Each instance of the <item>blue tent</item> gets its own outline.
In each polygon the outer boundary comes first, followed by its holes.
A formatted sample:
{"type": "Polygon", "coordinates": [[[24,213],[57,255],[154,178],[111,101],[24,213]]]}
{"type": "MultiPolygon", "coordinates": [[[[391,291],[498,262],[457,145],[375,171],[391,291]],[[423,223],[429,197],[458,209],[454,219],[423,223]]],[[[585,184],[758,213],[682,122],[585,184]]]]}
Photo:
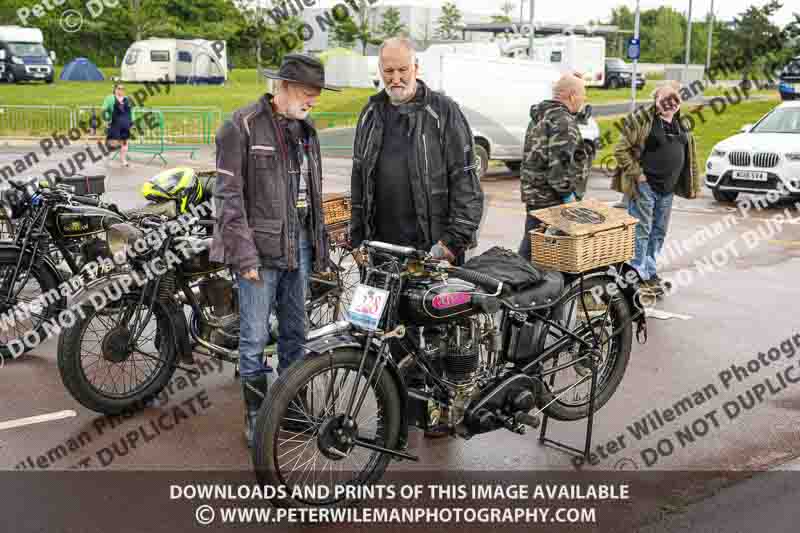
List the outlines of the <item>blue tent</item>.
{"type": "Polygon", "coordinates": [[[85,58],[77,58],[65,66],[59,79],[67,81],[103,81],[104,77],[100,70],[90,61],[85,58]]]}

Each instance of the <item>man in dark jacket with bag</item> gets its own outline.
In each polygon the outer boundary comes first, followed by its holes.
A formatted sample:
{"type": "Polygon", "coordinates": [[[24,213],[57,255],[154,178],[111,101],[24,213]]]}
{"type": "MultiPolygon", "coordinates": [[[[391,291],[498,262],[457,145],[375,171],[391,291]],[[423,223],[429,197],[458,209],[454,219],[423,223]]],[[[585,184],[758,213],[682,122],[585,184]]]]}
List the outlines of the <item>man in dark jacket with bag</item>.
{"type": "Polygon", "coordinates": [[[359,118],[355,137],[351,186],[352,202],[351,241],[355,248],[364,240],[374,240],[429,250],[437,257],[457,263],[463,262],[465,252],[474,242],[483,212],[483,195],[478,176],[472,131],[458,105],[451,99],[430,89],[416,77],[418,69],[414,47],[408,39],[392,38],[383,44],[379,53],[379,67],[386,89],[371,98],[359,118]]]}
{"type": "Polygon", "coordinates": [[[325,86],[323,66],[317,59],[300,54],[288,54],[278,72],[265,74],[278,81],[276,95],[266,94],[256,102],[236,111],[217,133],[217,187],[215,192],[218,222],[211,250],[211,259],[229,265],[236,275],[239,288],[240,323],[239,358],[245,408],[245,432],[248,445],[252,445],[254,423],[268,384],[263,352],[269,341],[268,322],[274,304],[279,324],[278,353],[280,374],[301,357],[306,336],[305,295],[311,269],[324,270],[327,258],[326,236],[322,211],[322,187],[320,146],[316,131],[307,116],[325,86]]]}

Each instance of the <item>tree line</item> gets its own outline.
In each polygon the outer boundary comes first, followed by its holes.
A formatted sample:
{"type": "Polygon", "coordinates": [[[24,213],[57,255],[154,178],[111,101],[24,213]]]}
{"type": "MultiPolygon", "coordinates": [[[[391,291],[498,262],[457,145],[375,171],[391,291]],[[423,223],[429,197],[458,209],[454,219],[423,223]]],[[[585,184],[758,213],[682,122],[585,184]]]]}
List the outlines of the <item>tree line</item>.
{"type": "MultiPolygon", "coordinates": [[[[47,47],[57,53],[61,63],[83,55],[101,66],[118,66],[131,42],[152,37],[221,40],[227,41],[229,59],[236,67],[275,66],[285,53],[303,48],[302,38],[289,43],[282,36],[302,32],[302,21],[297,10],[287,11],[288,6],[298,3],[284,0],[104,0],[106,7],[95,19],[87,12],[86,0],[61,0],[60,6],[50,0],[51,9],[40,10],[39,15],[29,17],[26,25],[40,28],[44,33],[47,47]],[[75,10],[84,15],[83,25],[77,33],[63,30],[61,17],[66,10],[75,10]],[[275,8],[290,16],[275,17],[275,8]]],[[[376,45],[386,38],[399,35],[414,36],[425,47],[431,38],[442,40],[460,40],[463,15],[454,2],[444,3],[431,36],[426,28],[409,28],[401,20],[400,12],[392,7],[382,9],[379,17],[375,0],[343,0],[349,6],[347,18],[337,18],[329,29],[329,45],[359,49],[365,53],[369,45],[376,45]]],[[[788,25],[780,29],[768,19],[783,6],[780,0],[772,0],[764,6],[751,6],[728,23],[714,20],[712,63],[722,60],[732,49],[743,55],[763,49],[763,44],[781,37],[787,45],[774,53],[787,57],[800,54],[800,14],[788,25]]],[[[640,21],[641,61],[656,63],[684,63],[687,16],[671,7],[662,7],[642,11],[640,21]]],[[[705,64],[709,20],[692,22],[691,63],[705,64]]],[[[17,12],[22,8],[32,9],[33,0],[3,0],[0,10],[0,25],[22,24],[17,12]]],[[[608,20],[593,23],[617,25],[621,30],[633,31],[635,14],[625,5],[613,9],[608,20]]],[[[624,44],[631,33],[607,37],[607,56],[624,56],[624,44]]],[[[507,1],[500,8],[500,13],[489,18],[496,22],[509,22],[515,19],[520,4],[507,1]]],[[[757,58],[763,63],[776,57],[757,58]]],[[[752,68],[760,68],[757,60],[752,68]]]]}

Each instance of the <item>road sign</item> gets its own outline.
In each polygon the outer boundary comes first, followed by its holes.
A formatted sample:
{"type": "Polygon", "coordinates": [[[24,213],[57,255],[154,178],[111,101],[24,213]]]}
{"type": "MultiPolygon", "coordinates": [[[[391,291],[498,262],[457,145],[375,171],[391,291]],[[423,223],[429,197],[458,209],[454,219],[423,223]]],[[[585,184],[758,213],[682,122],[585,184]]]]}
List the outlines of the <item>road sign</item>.
{"type": "Polygon", "coordinates": [[[628,59],[633,60],[638,60],[640,56],[640,40],[636,38],[631,38],[628,42],[627,55],[628,53],[628,59]]]}

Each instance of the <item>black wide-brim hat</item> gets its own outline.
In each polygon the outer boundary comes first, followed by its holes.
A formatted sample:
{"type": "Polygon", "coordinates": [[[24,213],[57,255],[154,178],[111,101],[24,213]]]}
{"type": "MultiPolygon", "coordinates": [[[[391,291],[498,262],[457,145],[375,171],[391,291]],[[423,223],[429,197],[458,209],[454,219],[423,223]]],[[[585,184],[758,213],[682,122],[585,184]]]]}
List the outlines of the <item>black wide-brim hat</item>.
{"type": "Polygon", "coordinates": [[[264,71],[264,76],[268,78],[298,83],[332,91],[340,92],[341,89],[326,85],[325,81],[324,66],[318,59],[304,54],[293,53],[285,55],[280,68],[277,72],[268,70],[264,71]]]}

